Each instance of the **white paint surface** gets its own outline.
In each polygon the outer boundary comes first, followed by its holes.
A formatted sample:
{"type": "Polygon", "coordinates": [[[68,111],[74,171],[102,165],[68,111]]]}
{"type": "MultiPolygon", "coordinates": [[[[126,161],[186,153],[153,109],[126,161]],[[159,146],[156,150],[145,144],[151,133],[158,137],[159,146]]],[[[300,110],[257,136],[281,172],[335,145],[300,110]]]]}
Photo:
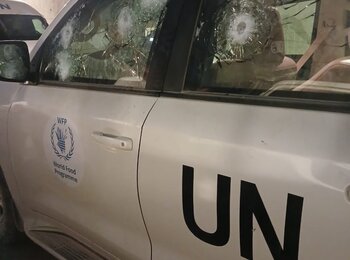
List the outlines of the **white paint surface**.
{"type": "Polygon", "coordinates": [[[46,19],[50,24],[53,20],[68,1],[69,0],[48,0],[43,3],[45,1],[41,0],[18,0],[24,2],[30,5],[34,8],[38,10],[46,19]]]}

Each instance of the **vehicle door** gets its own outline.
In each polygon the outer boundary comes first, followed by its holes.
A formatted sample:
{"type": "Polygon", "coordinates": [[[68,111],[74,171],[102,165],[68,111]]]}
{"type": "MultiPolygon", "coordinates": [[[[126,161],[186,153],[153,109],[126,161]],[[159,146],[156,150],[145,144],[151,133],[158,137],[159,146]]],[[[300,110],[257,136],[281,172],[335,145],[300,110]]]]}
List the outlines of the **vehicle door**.
{"type": "Polygon", "coordinates": [[[14,201],[15,201],[16,205],[20,205],[21,201],[18,195],[19,193],[18,191],[15,177],[11,174],[7,174],[5,173],[11,173],[10,155],[8,151],[8,117],[10,109],[12,102],[22,85],[18,83],[10,82],[6,82],[2,81],[0,84],[0,92],[2,93],[0,96],[0,149],[1,157],[0,161],[1,169],[2,173],[7,175],[6,178],[8,186],[11,191],[12,196],[14,201]]]}
{"type": "MultiPolygon", "coordinates": [[[[12,158],[12,165],[23,197],[32,214],[24,218],[28,234],[50,248],[59,248],[64,257],[72,258],[71,252],[77,249],[49,234],[53,232],[69,236],[94,249],[101,248],[109,254],[107,258],[116,257],[122,259],[149,259],[151,254],[150,242],[144,224],[140,208],[137,187],[137,172],[138,154],[142,127],[148,114],[157,100],[164,65],[162,60],[166,59],[166,48],[158,51],[159,55],[154,52],[158,43],[162,42],[163,25],[168,12],[165,1],[142,1],[105,0],[101,1],[77,1],[57,25],[52,30],[43,44],[34,55],[32,63],[33,67],[38,67],[38,85],[28,84],[19,91],[10,111],[9,128],[9,142],[12,158]],[[67,246],[66,250],[62,250],[62,245],[67,246]]],[[[168,32],[166,40],[171,42],[171,33],[168,32]]]]}
{"type": "Polygon", "coordinates": [[[164,92],[145,123],[141,144],[139,178],[141,204],[152,243],[154,260],[171,259],[349,259],[350,206],[349,202],[350,168],[349,65],[347,31],[348,24],[344,25],[350,7],[347,1],[230,1],[193,1],[186,7],[194,13],[182,18],[180,39],[191,34],[191,40],[178,43],[174,48],[174,63],[179,69],[170,66],[164,92]],[[318,71],[333,61],[332,69],[315,78],[318,71]]]}

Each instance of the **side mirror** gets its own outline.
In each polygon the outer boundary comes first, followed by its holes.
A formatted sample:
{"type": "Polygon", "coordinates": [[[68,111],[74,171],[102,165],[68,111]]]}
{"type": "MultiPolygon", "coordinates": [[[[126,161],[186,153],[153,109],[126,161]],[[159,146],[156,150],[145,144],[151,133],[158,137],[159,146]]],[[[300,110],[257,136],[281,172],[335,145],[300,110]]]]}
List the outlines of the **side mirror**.
{"type": "Polygon", "coordinates": [[[17,41],[0,41],[0,81],[17,82],[24,82],[28,80],[30,68],[30,61],[28,48],[25,42],[17,41]]]}

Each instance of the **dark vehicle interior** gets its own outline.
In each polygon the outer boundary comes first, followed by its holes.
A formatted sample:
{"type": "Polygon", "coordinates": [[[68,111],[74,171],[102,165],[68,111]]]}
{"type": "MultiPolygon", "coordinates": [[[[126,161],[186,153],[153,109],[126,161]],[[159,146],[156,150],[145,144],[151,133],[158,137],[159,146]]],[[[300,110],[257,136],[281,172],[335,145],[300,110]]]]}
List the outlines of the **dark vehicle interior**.
{"type": "Polygon", "coordinates": [[[0,15],[0,40],[38,40],[41,35],[48,25],[46,21],[42,17],[38,16],[26,15],[0,15]]]}

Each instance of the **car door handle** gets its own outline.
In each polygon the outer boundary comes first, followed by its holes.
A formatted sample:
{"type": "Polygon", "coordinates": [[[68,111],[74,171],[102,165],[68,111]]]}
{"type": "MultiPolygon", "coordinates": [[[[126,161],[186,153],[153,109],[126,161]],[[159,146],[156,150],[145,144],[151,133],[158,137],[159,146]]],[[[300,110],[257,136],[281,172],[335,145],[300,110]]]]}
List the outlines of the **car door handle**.
{"type": "Polygon", "coordinates": [[[116,149],[127,151],[132,151],[133,147],[133,141],[131,138],[120,136],[113,135],[101,132],[93,132],[93,136],[95,140],[99,143],[108,147],[113,150],[118,150],[116,149]]]}

